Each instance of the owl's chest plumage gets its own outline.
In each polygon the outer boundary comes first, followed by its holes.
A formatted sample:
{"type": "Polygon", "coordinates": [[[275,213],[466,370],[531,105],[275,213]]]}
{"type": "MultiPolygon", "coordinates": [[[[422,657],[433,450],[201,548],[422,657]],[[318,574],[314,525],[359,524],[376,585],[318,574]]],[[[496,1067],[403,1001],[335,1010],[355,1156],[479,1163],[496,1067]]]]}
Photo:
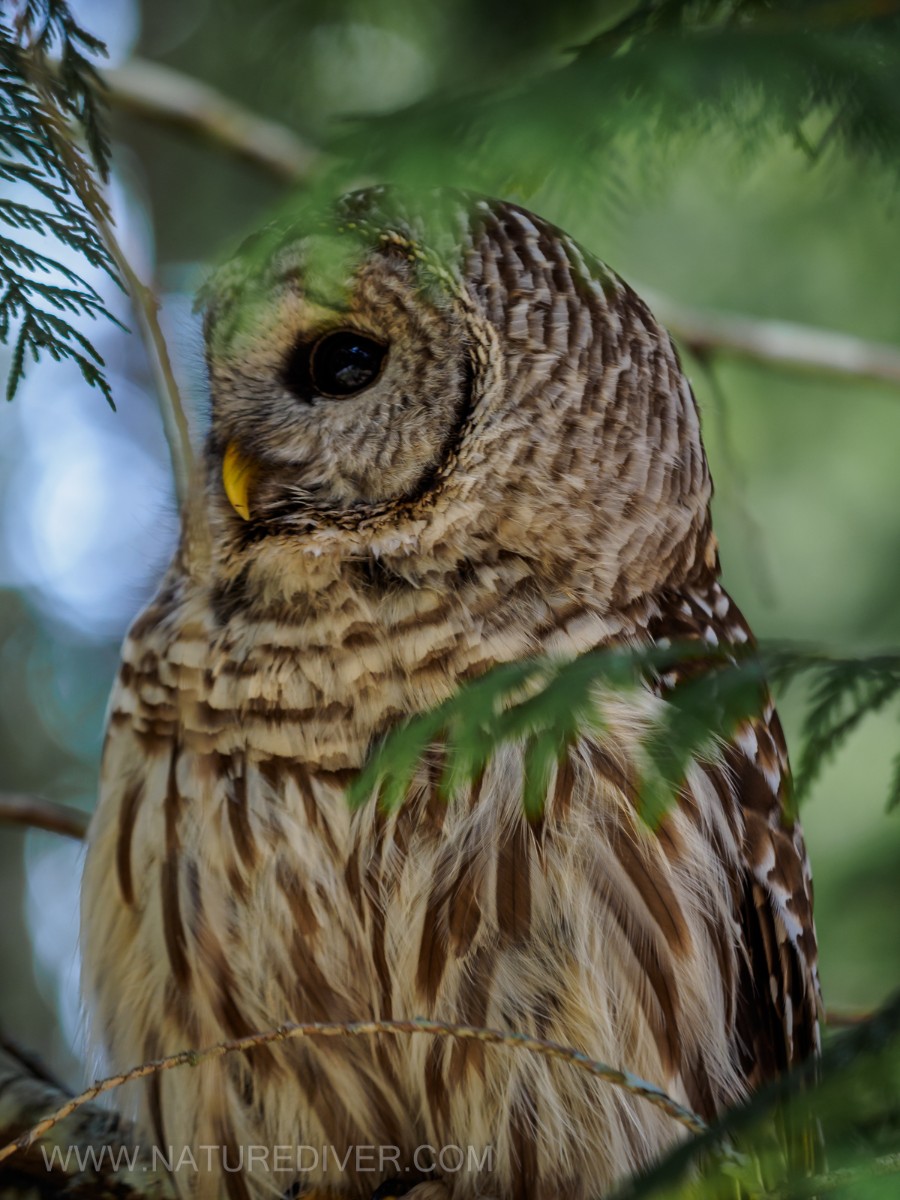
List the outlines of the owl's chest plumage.
{"type": "MultiPolygon", "coordinates": [[[[605,737],[579,741],[554,774],[542,822],[529,826],[521,807],[523,758],[515,746],[498,754],[479,783],[449,804],[438,794],[439,762],[425,762],[402,810],[387,816],[371,805],[351,814],[343,789],[375,737],[406,713],[441,701],[454,680],[536,647],[501,614],[461,624],[440,595],[421,594],[392,609],[393,629],[373,623],[364,601],[336,589],[329,615],[264,613],[251,624],[222,620],[214,605],[165,603],[138,621],[129,639],[111,709],[99,808],[85,878],[85,973],[106,1052],[116,1067],[294,1022],[427,1017],[516,1030],[570,1044],[649,1079],[683,1102],[710,1114],[744,1091],[733,1029],[740,964],[733,869],[741,861],[744,830],[738,807],[724,808],[715,777],[693,768],[687,785],[694,802],[672,814],[662,838],[648,835],[636,817],[634,774],[640,731],[660,701],[649,694],[610,701],[605,737]]],[[[396,1146],[406,1162],[419,1145],[471,1145],[478,1164],[490,1144],[494,1172],[464,1171],[455,1178],[456,1195],[508,1194],[528,1178],[531,1196],[549,1195],[563,1183],[577,1197],[646,1162],[680,1133],[670,1118],[600,1082],[531,1056],[424,1038],[386,1039],[295,1043],[227,1058],[195,1072],[188,1090],[174,1073],[152,1081],[141,1107],[147,1129],[159,1144],[396,1146]]],[[[573,605],[549,614],[545,646],[574,653],[610,636],[611,626],[573,605]]],[[[379,1180],[322,1163],[305,1181],[324,1179],[363,1195],[379,1180]]],[[[250,1174],[250,1189],[272,1181],[265,1171],[250,1174]]]]}

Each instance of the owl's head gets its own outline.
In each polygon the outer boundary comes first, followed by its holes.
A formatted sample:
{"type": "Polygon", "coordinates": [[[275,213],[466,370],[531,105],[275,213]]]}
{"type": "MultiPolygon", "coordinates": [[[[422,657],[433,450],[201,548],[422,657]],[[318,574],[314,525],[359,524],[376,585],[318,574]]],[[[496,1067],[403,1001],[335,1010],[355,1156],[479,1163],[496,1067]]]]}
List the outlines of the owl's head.
{"type": "Polygon", "coordinates": [[[596,596],[597,602],[622,604],[654,588],[680,583],[710,551],[708,507],[711,489],[693,396],[669,339],[631,289],[559,230],[515,205],[447,192],[413,203],[384,188],[346,196],[328,224],[282,230],[258,240],[218,273],[207,292],[206,338],[212,400],[206,497],[214,529],[234,555],[265,540],[301,562],[304,554],[341,561],[370,557],[412,583],[437,569],[517,554],[550,586],[596,596]]]}

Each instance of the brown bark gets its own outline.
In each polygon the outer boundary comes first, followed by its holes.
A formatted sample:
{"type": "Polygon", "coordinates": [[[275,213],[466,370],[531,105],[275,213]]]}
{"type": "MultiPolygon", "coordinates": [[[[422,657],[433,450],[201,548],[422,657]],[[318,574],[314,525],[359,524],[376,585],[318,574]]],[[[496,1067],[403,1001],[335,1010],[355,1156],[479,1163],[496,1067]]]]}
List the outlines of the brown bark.
{"type": "MultiPolygon", "coordinates": [[[[96,1104],[86,1104],[46,1133],[28,1151],[21,1151],[0,1165],[0,1200],[41,1200],[45,1197],[85,1200],[174,1200],[175,1194],[171,1181],[140,1154],[132,1141],[130,1126],[115,1113],[96,1104]]],[[[0,1146],[11,1142],[68,1100],[70,1095],[53,1081],[30,1057],[5,1044],[0,1047],[0,1146]]]]}

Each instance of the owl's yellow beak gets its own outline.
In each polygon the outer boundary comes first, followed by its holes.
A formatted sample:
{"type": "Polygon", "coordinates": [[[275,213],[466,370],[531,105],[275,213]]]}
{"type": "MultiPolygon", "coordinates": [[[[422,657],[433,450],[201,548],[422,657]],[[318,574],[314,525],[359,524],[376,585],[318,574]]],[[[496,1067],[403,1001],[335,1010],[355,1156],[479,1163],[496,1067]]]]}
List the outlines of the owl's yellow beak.
{"type": "Polygon", "coordinates": [[[231,441],[227,446],[223,460],[222,475],[224,489],[228,499],[237,514],[245,521],[250,520],[249,492],[258,472],[254,463],[242,455],[235,442],[231,441]]]}

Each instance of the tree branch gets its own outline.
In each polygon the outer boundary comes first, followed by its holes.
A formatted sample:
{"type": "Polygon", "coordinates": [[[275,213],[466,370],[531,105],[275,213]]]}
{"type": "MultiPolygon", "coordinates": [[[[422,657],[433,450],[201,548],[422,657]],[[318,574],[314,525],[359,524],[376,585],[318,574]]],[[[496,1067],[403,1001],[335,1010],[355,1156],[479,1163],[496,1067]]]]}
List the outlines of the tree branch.
{"type": "Polygon", "coordinates": [[[829,1007],[826,1011],[825,1018],[825,1024],[832,1028],[852,1028],[863,1025],[870,1021],[876,1013],[874,1009],[852,1011],[839,1009],[833,1009],[829,1007]]]}
{"type": "MultiPolygon", "coordinates": [[[[0,1190],[4,1195],[51,1196],[61,1199],[89,1196],[94,1200],[137,1200],[138,1196],[154,1200],[174,1200],[175,1190],[172,1181],[135,1146],[129,1126],[110,1110],[86,1104],[55,1126],[51,1135],[16,1153],[0,1170],[0,1190]]],[[[27,1062],[0,1046],[0,1143],[12,1142],[35,1124],[49,1110],[60,1108],[69,1098],[66,1092],[29,1070],[27,1062]]]]}
{"type": "Polygon", "coordinates": [[[296,183],[308,177],[321,157],[320,152],[282,125],[252,113],[214,88],[176,70],[151,61],[135,58],[123,66],[103,72],[111,104],[123,111],[181,130],[219,146],[284,181],[296,183]]]}
{"type": "MultiPolygon", "coordinates": [[[[251,112],[215,89],[181,72],[143,59],[136,59],[104,74],[113,106],[184,131],[215,144],[281,180],[297,184],[307,179],[323,153],[283,126],[251,112]]],[[[900,349],[850,335],[787,322],[698,310],[643,290],[658,318],[689,351],[705,359],[714,354],[727,354],[773,366],[900,385],[900,349]]]]}
{"type": "Polygon", "coordinates": [[[677,341],[702,360],[716,354],[727,354],[772,366],[776,365],[799,371],[849,377],[900,385],[900,347],[868,341],[851,335],[779,320],[767,320],[741,315],[733,315],[685,307],[645,289],[642,293],[656,315],[677,341]]]}
{"type": "MultiPolygon", "coordinates": [[[[171,68],[142,59],[134,59],[122,67],[104,72],[110,102],[116,107],[211,142],[282,181],[297,184],[307,179],[322,157],[322,152],[280,124],[252,113],[213,88],[171,68]]],[[[900,385],[900,348],[848,335],[794,323],[693,309],[645,291],[654,312],[686,349],[702,358],[723,354],[800,371],[864,379],[900,385]]]]}
{"type": "Polygon", "coordinates": [[[90,818],[90,814],[79,809],[30,795],[0,793],[0,821],[13,824],[41,829],[79,840],[85,837],[90,818]]]}

